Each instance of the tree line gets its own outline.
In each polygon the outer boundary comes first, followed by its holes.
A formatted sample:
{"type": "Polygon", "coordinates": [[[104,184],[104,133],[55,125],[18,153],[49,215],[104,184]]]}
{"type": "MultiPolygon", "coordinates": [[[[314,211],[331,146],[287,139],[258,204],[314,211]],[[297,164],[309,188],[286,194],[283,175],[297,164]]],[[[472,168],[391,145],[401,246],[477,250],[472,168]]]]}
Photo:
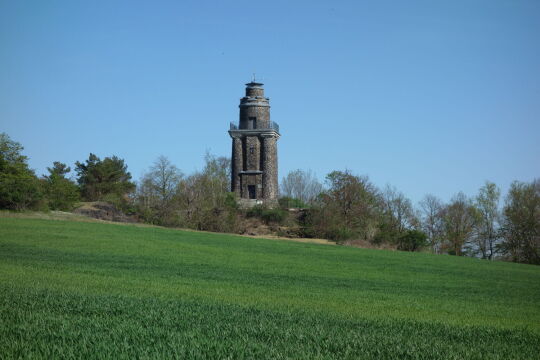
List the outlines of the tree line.
{"type": "Polygon", "coordinates": [[[328,174],[322,184],[310,170],[293,170],[281,180],[281,196],[278,209],[257,208],[245,210],[238,207],[234,194],[230,193],[230,159],[209,154],[205,155],[205,164],[202,170],[186,175],[164,156],[159,157],[136,183],[133,179],[123,159],[113,156],[102,159],[91,153],[85,161],[75,163],[73,179],[69,177],[71,167],[56,161],[47,169],[48,173],[39,177],[28,167],[28,158],[22,154],[23,147],[4,133],[0,135],[0,208],[16,210],[72,210],[79,201],[106,201],[150,224],[220,232],[240,232],[241,218],[260,217],[265,223],[282,224],[295,229],[294,236],[326,238],[339,243],[362,241],[377,245],[388,244],[400,250],[411,251],[430,251],[434,253],[504,260],[534,264],[540,264],[540,178],[531,182],[514,182],[503,200],[498,186],[487,181],[473,198],[459,192],[447,203],[433,195],[426,195],[416,207],[402,192],[391,186],[380,189],[365,176],[359,176],[348,171],[334,171],[328,174]],[[299,216],[291,216],[287,208],[302,208],[299,216]]]}
{"type": "Polygon", "coordinates": [[[462,192],[456,193],[447,204],[432,194],[426,195],[416,206],[402,193],[390,185],[380,190],[365,176],[357,176],[348,171],[334,171],[326,176],[326,186],[320,183],[310,171],[297,170],[288,174],[281,182],[281,192],[285,197],[302,200],[303,205],[310,208],[303,223],[307,236],[316,236],[343,242],[352,239],[360,239],[374,244],[389,243],[401,250],[414,251],[427,248],[434,253],[477,257],[490,260],[497,258],[517,262],[540,264],[540,178],[530,182],[513,181],[501,207],[501,193],[496,184],[486,181],[474,197],[468,197],[462,192]]]}

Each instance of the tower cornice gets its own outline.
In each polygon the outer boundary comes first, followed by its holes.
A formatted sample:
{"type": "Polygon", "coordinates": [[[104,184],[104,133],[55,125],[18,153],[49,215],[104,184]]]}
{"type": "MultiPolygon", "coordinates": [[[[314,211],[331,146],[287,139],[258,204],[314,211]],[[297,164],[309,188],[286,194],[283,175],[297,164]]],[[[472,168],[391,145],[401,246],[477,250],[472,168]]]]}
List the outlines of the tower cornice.
{"type": "Polygon", "coordinates": [[[228,131],[230,135],[232,138],[239,137],[250,136],[273,137],[279,138],[280,134],[276,131],[272,129],[237,129],[233,130],[228,131]]]}

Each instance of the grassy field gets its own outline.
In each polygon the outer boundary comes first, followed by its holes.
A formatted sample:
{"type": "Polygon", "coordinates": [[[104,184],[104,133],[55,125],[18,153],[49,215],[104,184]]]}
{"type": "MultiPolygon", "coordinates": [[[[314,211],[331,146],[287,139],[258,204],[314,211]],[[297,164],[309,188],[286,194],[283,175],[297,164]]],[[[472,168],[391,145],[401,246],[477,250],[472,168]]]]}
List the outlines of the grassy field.
{"type": "Polygon", "coordinates": [[[156,358],[307,359],[540,359],[540,267],[455,257],[374,250],[174,230],[152,227],[59,220],[0,217],[0,358],[49,358],[53,357],[116,358],[156,358]]]}

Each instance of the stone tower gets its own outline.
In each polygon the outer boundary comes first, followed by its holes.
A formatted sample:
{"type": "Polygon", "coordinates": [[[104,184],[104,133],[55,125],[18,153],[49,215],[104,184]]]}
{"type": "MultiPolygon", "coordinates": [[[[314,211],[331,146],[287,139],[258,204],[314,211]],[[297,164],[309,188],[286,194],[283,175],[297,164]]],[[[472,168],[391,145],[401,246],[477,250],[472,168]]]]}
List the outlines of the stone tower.
{"type": "Polygon", "coordinates": [[[264,96],[263,84],[253,81],[247,84],[245,96],[240,101],[240,113],[238,125],[231,123],[229,133],[232,138],[232,172],[231,190],[236,194],[241,206],[248,207],[258,204],[264,204],[271,207],[277,204],[278,192],[277,141],[280,137],[278,124],[270,120],[270,111],[269,98],[264,96]]]}

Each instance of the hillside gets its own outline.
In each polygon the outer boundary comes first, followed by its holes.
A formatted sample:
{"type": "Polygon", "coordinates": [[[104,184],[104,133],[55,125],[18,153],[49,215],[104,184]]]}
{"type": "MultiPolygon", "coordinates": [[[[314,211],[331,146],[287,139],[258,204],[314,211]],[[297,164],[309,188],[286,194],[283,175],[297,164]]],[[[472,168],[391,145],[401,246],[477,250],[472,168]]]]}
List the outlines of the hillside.
{"type": "Polygon", "coordinates": [[[459,359],[467,358],[520,359],[540,358],[540,267],[467,258],[344,247],[137,226],[73,221],[0,217],[0,358],[30,357],[201,358],[326,358],[330,359],[433,358],[459,359]]]}

